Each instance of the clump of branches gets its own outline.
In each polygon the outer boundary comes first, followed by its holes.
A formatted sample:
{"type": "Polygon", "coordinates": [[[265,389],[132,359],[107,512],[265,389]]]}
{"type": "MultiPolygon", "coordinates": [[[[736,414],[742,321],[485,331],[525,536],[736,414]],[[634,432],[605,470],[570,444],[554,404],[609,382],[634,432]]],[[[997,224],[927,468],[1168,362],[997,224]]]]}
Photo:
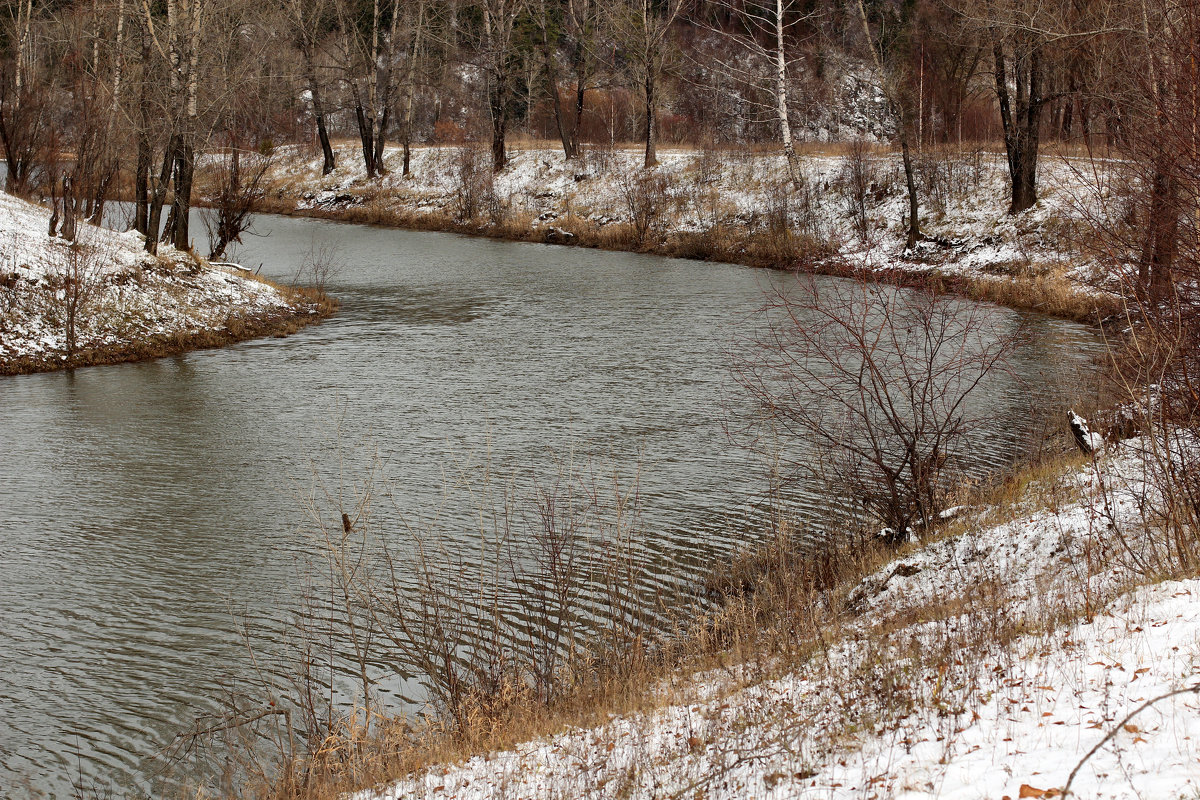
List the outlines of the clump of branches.
{"type": "Polygon", "coordinates": [[[871,205],[881,200],[884,192],[880,187],[877,172],[870,159],[869,147],[862,139],[856,139],[850,143],[844,165],[837,178],[837,184],[840,190],[854,230],[863,244],[869,244],[872,225],[868,212],[871,205]]]}
{"type": "Polygon", "coordinates": [[[668,176],[659,171],[645,170],[626,170],[617,175],[620,196],[634,232],[637,244],[645,245],[674,203],[672,182],[668,176]]]}
{"type": "Polygon", "coordinates": [[[961,478],[973,435],[990,417],[982,401],[991,377],[1005,370],[1008,358],[1023,339],[1022,329],[999,319],[991,307],[928,292],[864,282],[808,278],[791,291],[779,291],[761,313],[762,324],[749,356],[736,363],[735,379],[760,410],[747,430],[757,442],[799,442],[805,453],[783,464],[795,472],[815,472],[840,498],[885,526],[885,540],[895,545],[934,526],[961,478]]]}
{"type": "Polygon", "coordinates": [[[342,270],[344,266],[340,250],[335,242],[314,235],[311,239],[307,250],[292,279],[292,285],[311,288],[320,294],[324,294],[329,281],[337,276],[342,270]]]}
{"type": "Polygon", "coordinates": [[[217,165],[218,181],[217,193],[211,199],[211,207],[202,212],[210,246],[209,260],[218,260],[224,257],[227,249],[231,244],[240,243],[242,234],[249,230],[253,221],[253,215],[259,206],[263,196],[263,184],[273,161],[273,154],[254,151],[243,151],[234,143],[217,165]]]}
{"type": "Polygon", "coordinates": [[[481,212],[488,211],[492,217],[491,207],[496,203],[494,185],[494,176],[487,159],[487,155],[481,147],[473,144],[465,144],[455,149],[453,156],[453,167],[452,178],[455,197],[455,220],[459,222],[472,222],[481,212]]]}

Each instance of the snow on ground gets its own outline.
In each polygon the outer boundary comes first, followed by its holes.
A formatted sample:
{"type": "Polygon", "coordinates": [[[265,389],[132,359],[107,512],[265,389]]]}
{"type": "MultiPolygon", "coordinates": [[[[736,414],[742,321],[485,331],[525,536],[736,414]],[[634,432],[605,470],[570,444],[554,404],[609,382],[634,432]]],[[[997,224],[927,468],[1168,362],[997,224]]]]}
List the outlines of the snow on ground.
{"type": "Polygon", "coordinates": [[[1133,577],[1113,553],[1136,542],[1145,463],[1136,440],[1057,480],[1049,490],[1057,510],[1046,510],[1046,498],[1017,507],[1018,518],[994,525],[983,521],[917,550],[863,580],[850,595],[857,613],[812,654],[775,675],[748,676],[745,668],[693,675],[691,696],[652,713],[615,718],[593,730],[572,730],[516,748],[429,770],[388,788],[359,793],[355,800],[418,798],[698,797],[711,798],[1006,798],[1058,796],[1085,755],[1114,729],[1117,733],[1081,767],[1071,791],[1081,797],[1195,798],[1200,792],[1200,696],[1190,691],[1152,704],[1126,720],[1140,706],[1174,690],[1200,688],[1200,579],[1176,580],[1127,590],[1133,577]]]}
{"type": "Polygon", "coordinates": [[[81,225],[77,246],[48,235],[50,211],[0,192],[0,364],[34,361],[49,364],[66,360],[68,306],[78,300],[76,350],[126,349],[153,337],[189,335],[226,329],[232,318],[248,318],[295,309],[281,291],[235,269],[202,263],[163,244],[158,259],[144,253],[140,235],[81,225]]]}
{"type": "MultiPolygon", "coordinates": [[[[851,265],[872,269],[896,267],[975,276],[980,278],[1067,271],[1082,290],[1093,284],[1099,274],[1093,257],[1081,247],[1085,216],[1096,212],[1094,181],[1083,163],[1048,154],[1042,156],[1039,180],[1041,199],[1034,207],[1016,216],[1008,215],[1008,178],[1004,156],[982,151],[917,156],[923,233],[937,241],[921,242],[914,251],[903,253],[907,195],[898,155],[867,152],[859,169],[847,155],[802,155],[804,190],[790,191],[782,154],[662,149],[655,174],[662,176],[664,217],[655,224],[658,235],[706,231],[721,226],[752,234],[766,231],[783,212],[792,228],[828,243],[851,265]]],[[[531,228],[547,231],[575,222],[600,228],[631,220],[630,191],[644,193],[641,150],[590,148],[580,161],[568,162],[554,148],[511,149],[510,165],[492,178],[488,152],[455,146],[413,148],[411,176],[399,175],[400,153],[389,148],[387,162],[394,171],[375,181],[367,181],[361,158],[351,145],[338,148],[338,168],[327,177],[320,174],[320,158],[287,151],[277,158],[276,189],[295,200],[298,208],[330,211],[369,204],[399,214],[461,215],[468,182],[509,218],[528,217],[531,228]]],[[[488,225],[488,211],[478,210],[476,224],[488,225]]]]}

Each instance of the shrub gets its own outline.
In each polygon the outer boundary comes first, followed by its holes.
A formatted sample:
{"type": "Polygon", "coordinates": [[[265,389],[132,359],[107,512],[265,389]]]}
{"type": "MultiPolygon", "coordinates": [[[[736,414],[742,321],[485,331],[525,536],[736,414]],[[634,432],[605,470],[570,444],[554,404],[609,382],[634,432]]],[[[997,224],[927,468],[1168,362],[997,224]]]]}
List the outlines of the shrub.
{"type": "Polygon", "coordinates": [[[895,544],[934,525],[960,475],[972,434],[986,419],[986,411],[970,401],[986,387],[990,375],[1001,370],[1024,334],[1000,324],[992,308],[927,292],[857,281],[809,279],[792,292],[780,291],[763,311],[763,324],[752,349],[754,355],[736,364],[736,379],[761,411],[747,430],[758,441],[800,440],[807,452],[789,466],[813,471],[841,496],[887,527],[886,539],[895,544]]]}

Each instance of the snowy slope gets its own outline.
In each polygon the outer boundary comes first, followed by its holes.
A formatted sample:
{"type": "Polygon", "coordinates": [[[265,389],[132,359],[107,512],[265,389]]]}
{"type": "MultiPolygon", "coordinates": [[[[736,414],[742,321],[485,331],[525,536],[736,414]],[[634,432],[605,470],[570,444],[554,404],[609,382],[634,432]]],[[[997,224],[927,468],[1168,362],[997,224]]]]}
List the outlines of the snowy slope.
{"type": "Polygon", "coordinates": [[[281,291],[236,270],[195,262],[194,258],[163,245],[158,259],[143,252],[141,236],[133,232],[120,233],[91,226],[81,226],[77,247],[48,235],[50,211],[0,192],[0,366],[23,361],[50,364],[66,360],[66,280],[81,286],[76,349],[100,351],[134,347],[152,338],[184,336],[226,329],[232,320],[293,311],[295,306],[281,291]]]}
{"type": "Polygon", "coordinates": [[[977,526],[916,551],[864,580],[854,591],[859,612],[826,648],[781,675],[754,676],[741,669],[693,676],[693,702],[673,704],[652,714],[615,718],[595,730],[574,730],[504,752],[434,769],[382,790],[360,793],[356,800],[415,798],[687,797],[726,798],[1005,798],[1057,796],[1085,755],[1114,729],[1117,733],[1081,767],[1071,791],[1082,797],[1192,798],[1200,789],[1200,697],[1190,690],[1127,716],[1164,693],[1200,687],[1200,580],[1179,580],[1127,590],[1131,576],[1116,558],[1097,570],[1093,561],[1116,546],[1110,520],[1123,529],[1136,521],[1142,463],[1135,443],[1064,479],[1055,491],[1074,498],[1054,511],[1035,511],[1002,524],[977,526]],[[1106,502],[1097,490],[1102,481],[1111,494],[1106,502]]]}

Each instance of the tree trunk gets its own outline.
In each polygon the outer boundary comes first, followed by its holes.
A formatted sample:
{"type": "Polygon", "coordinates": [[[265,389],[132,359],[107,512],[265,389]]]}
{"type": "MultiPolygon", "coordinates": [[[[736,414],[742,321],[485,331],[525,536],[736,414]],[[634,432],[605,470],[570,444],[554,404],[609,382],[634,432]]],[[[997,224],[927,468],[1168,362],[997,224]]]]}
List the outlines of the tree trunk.
{"type": "Polygon", "coordinates": [[[143,131],[139,131],[137,138],[137,147],[134,194],[135,212],[134,229],[144,236],[149,236],[148,217],[149,188],[151,161],[150,143],[148,137],[143,131]]]}
{"type": "Polygon", "coordinates": [[[506,142],[507,124],[507,76],[502,73],[493,75],[489,95],[489,102],[491,111],[492,133],[492,166],[493,172],[500,172],[507,164],[506,142]]]}
{"type": "Polygon", "coordinates": [[[375,154],[373,138],[373,121],[369,120],[365,110],[360,102],[356,102],[355,107],[356,120],[360,137],[361,148],[368,179],[372,179],[376,176],[375,167],[375,154]]]}
{"type": "Polygon", "coordinates": [[[787,95],[787,75],[784,42],[783,0],[776,0],[775,49],[775,89],[776,111],[780,127],[781,139],[786,160],[789,177],[796,188],[800,188],[802,176],[791,133],[787,95]]]}
{"type": "Polygon", "coordinates": [[[386,133],[390,120],[390,102],[387,102],[377,125],[374,137],[374,167],[376,174],[382,175],[387,172],[384,160],[386,145],[386,133]]]}
{"type": "Polygon", "coordinates": [[[173,134],[163,155],[162,167],[150,197],[145,250],[152,255],[157,253],[162,208],[164,204],[177,149],[179,145],[179,134],[173,134]]]}
{"type": "Polygon", "coordinates": [[[658,164],[656,153],[657,126],[655,118],[656,101],[655,92],[655,83],[652,67],[648,64],[644,83],[645,95],[645,112],[644,135],[645,145],[644,168],[651,168],[658,164]]]}
{"type": "Polygon", "coordinates": [[[571,133],[572,149],[578,155],[582,153],[581,142],[582,118],[585,106],[586,81],[581,67],[577,74],[575,90],[574,117],[571,133]]]}
{"type": "Polygon", "coordinates": [[[575,149],[574,144],[563,107],[561,102],[559,81],[554,49],[548,40],[545,28],[543,28],[542,52],[547,75],[548,90],[550,95],[554,117],[566,160],[574,160],[578,154],[575,149]]]}
{"type": "Polygon", "coordinates": [[[901,144],[902,158],[906,182],[909,204],[909,221],[905,249],[908,250],[914,247],[920,237],[919,220],[919,208],[915,174],[907,132],[904,132],[906,127],[902,122],[901,144]]]}
{"type": "Polygon", "coordinates": [[[1040,56],[1036,47],[1029,53],[1016,56],[1013,64],[1016,92],[1015,98],[1011,97],[1008,88],[1008,68],[1002,45],[997,43],[993,45],[995,89],[1000,110],[1012,190],[1009,214],[1017,214],[1033,206],[1037,201],[1036,177],[1041,109],[1044,103],[1041,93],[1041,71],[1040,56]]]}
{"type": "Polygon", "coordinates": [[[195,166],[194,149],[190,141],[184,138],[177,152],[176,159],[174,195],[171,214],[174,222],[173,245],[178,250],[187,252],[190,248],[189,223],[190,219],[190,203],[195,166]]]}
{"type": "MultiPolygon", "coordinates": [[[[323,111],[317,110],[315,114],[317,129],[323,156],[322,176],[328,175],[333,172],[336,166],[336,162],[334,152],[331,146],[323,111]]],[[[314,108],[317,104],[314,99],[314,108]]]]}
{"type": "Polygon", "coordinates": [[[1139,291],[1149,291],[1150,297],[1156,300],[1162,297],[1173,280],[1172,272],[1178,245],[1181,210],[1178,196],[1177,183],[1171,174],[1169,165],[1160,161],[1156,162],[1151,183],[1150,203],[1146,223],[1146,235],[1139,264],[1139,291]]]}

